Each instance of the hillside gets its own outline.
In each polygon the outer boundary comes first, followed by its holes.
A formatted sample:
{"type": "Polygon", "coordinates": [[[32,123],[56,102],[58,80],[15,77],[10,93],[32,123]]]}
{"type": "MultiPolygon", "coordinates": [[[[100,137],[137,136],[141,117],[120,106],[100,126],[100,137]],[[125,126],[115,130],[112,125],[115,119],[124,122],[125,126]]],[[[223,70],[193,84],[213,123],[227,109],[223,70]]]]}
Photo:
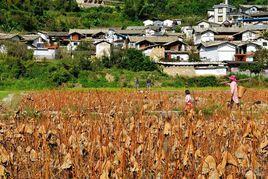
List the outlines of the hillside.
{"type": "MultiPolygon", "coordinates": [[[[4,31],[31,31],[38,30],[61,31],[66,31],[70,28],[87,28],[97,26],[117,26],[122,27],[130,25],[137,25],[141,24],[141,20],[148,18],[158,18],[162,19],[167,18],[182,18],[185,23],[192,23],[205,17],[206,15],[206,11],[211,8],[214,4],[222,2],[222,0],[194,0],[190,1],[186,0],[125,0],[124,5],[109,7],[99,7],[87,9],[81,9],[75,0],[45,0],[47,1],[39,0],[9,0],[5,1],[0,1],[0,29],[4,31]]],[[[267,0],[232,0],[230,3],[236,6],[243,3],[250,4],[268,4],[267,0]]]]}

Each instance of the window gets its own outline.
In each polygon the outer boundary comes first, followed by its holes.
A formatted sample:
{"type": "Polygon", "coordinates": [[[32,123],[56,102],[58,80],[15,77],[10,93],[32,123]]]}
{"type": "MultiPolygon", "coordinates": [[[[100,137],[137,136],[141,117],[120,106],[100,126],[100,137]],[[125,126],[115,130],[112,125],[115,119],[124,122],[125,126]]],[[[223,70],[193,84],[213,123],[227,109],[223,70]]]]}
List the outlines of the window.
{"type": "Polygon", "coordinates": [[[43,43],[37,43],[37,48],[43,48],[44,47],[43,43]]]}
{"type": "Polygon", "coordinates": [[[267,42],[263,42],[263,46],[267,46],[267,42]]]}
{"type": "Polygon", "coordinates": [[[223,8],[219,8],[218,11],[219,14],[222,14],[223,12],[223,8]]]}
{"type": "Polygon", "coordinates": [[[223,22],[223,16],[218,16],[218,20],[219,22],[223,22]]]}
{"type": "Polygon", "coordinates": [[[200,28],[204,28],[204,25],[200,25],[200,28]]]}
{"type": "Polygon", "coordinates": [[[76,42],[74,42],[73,45],[76,46],[79,44],[76,42]]]}

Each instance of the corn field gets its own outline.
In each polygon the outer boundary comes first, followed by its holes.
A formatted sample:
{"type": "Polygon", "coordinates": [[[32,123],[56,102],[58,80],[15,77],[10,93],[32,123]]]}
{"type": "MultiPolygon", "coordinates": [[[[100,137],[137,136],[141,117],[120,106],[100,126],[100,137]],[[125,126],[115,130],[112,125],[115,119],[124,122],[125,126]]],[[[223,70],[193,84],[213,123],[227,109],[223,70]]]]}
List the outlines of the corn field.
{"type": "Polygon", "coordinates": [[[114,92],[104,91],[47,91],[27,93],[23,96],[15,110],[1,109],[0,138],[0,175],[4,178],[145,178],[216,178],[249,178],[264,178],[268,176],[268,90],[247,90],[242,100],[242,110],[229,110],[226,104],[230,96],[228,91],[195,91],[192,95],[197,99],[195,111],[187,113],[183,112],[184,102],[184,95],[183,91],[173,92],[131,92],[122,90],[114,92]]]}

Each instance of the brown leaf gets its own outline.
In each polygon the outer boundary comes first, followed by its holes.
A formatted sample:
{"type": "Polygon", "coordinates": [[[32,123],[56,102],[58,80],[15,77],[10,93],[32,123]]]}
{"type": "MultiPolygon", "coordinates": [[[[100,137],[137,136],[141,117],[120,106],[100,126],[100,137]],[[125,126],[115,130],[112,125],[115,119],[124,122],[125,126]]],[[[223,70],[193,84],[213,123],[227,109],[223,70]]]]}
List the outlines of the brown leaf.
{"type": "Polygon", "coordinates": [[[245,178],[248,179],[256,179],[257,178],[255,174],[252,170],[250,170],[245,174],[245,178]]]}
{"type": "Polygon", "coordinates": [[[63,163],[60,168],[62,169],[62,170],[71,168],[73,163],[72,162],[71,154],[69,153],[64,157],[63,162],[63,163]]]}
{"type": "Polygon", "coordinates": [[[34,162],[38,160],[38,154],[33,148],[30,153],[30,159],[33,163],[34,162]]]}
{"type": "Polygon", "coordinates": [[[213,158],[210,154],[209,156],[207,156],[203,163],[202,168],[202,174],[206,174],[211,172],[209,171],[213,171],[216,170],[216,162],[214,158],[214,156],[213,158]]]}

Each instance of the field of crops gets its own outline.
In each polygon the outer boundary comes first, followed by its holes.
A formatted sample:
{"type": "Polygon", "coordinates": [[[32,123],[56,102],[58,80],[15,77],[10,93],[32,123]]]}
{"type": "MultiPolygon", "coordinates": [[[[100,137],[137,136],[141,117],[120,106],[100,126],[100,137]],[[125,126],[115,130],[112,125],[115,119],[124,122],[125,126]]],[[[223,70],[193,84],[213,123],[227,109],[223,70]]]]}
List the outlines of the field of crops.
{"type": "Polygon", "coordinates": [[[24,95],[15,108],[15,112],[7,107],[1,106],[0,141],[0,176],[15,178],[152,178],[228,178],[264,178],[268,176],[268,90],[248,90],[242,101],[242,110],[227,110],[226,103],[230,97],[227,91],[214,90],[210,91],[195,91],[193,95],[197,100],[195,112],[183,113],[184,101],[183,91],[173,92],[142,92],[118,91],[114,92],[104,91],[47,91],[28,93],[24,95]]]}

